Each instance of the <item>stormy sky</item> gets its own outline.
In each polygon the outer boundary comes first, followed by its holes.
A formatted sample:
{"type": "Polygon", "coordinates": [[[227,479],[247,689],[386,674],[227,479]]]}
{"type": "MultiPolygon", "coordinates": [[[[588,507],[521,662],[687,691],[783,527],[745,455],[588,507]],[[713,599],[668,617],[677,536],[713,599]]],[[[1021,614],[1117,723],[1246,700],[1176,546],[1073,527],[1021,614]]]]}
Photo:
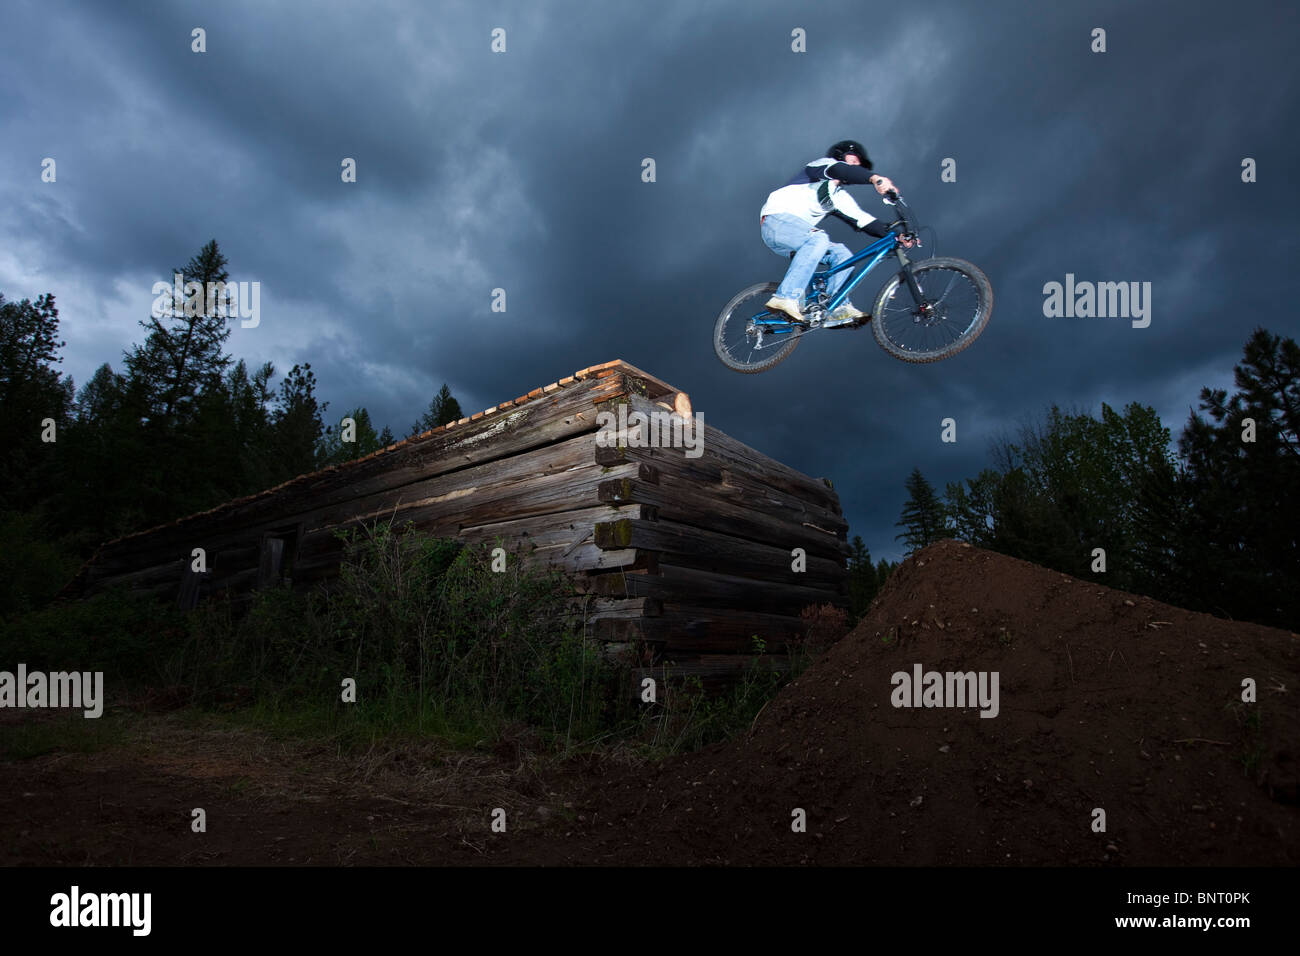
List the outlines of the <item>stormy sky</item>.
{"type": "MultiPolygon", "coordinates": [[[[80,384],[142,337],[154,287],[215,237],[229,260],[231,279],[261,283],[260,326],[234,329],[227,348],[251,364],[311,362],[331,419],[360,404],[401,438],[444,381],[469,414],[602,361],[620,357],[689,392],[708,423],[805,472],[833,479],[852,527],[878,558],[900,558],[896,524],[913,466],[940,488],[985,466],[990,441],[1056,405],[1099,411],[1100,402],[1153,404],[1176,437],[1202,385],[1231,386],[1231,369],[1254,326],[1297,335],[1296,134],[1295,6],[1279,2],[800,2],[468,2],[5,2],[0,13],[0,290],[10,301],[54,292],[66,341],[64,369],[80,384]],[[975,261],[991,278],[997,302],[988,330],[970,350],[937,365],[905,365],[881,352],[868,330],[811,335],[784,365],[755,377],[729,372],[712,355],[716,313],[740,287],[780,278],[786,264],[760,242],[757,213],[767,194],[840,138],[858,138],[938,238],[937,252],[975,261]],[[1044,285],[1076,280],[1151,282],[1151,322],[1044,316],[1044,285]],[[940,421],[955,418],[958,441],[940,442],[940,421]],[[343,158],[356,159],[357,183],[340,181],[343,158]],[[1244,158],[1256,160],[1258,182],[1242,183],[1244,158]],[[206,30],[206,53],[191,51],[193,28],[206,30]],[[42,182],[43,159],[56,160],[57,182],[42,182]],[[506,312],[491,311],[494,288],[506,290],[506,312]],[[1106,52],[1092,52],[1094,28],[1105,29],[1106,52]],[[955,160],[956,182],[941,181],[944,159],[955,160]],[[642,182],[643,159],[655,160],[656,181],[642,182]],[[805,31],[807,52],[792,51],[793,30],[805,31]]],[[[864,242],[846,226],[827,219],[828,231],[855,250],[864,242]]],[[[854,194],[868,212],[887,214],[869,188],[854,194]]],[[[873,275],[854,299],[868,309],[879,285],[873,275]]]]}

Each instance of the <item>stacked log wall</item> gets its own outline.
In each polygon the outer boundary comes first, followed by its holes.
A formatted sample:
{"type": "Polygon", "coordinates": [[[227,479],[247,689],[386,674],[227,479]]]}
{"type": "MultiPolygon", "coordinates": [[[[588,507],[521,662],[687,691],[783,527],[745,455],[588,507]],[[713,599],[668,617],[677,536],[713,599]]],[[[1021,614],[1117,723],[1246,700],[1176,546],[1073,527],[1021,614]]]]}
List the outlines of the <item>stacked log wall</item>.
{"type": "Polygon", "coordinates": [[[572,577],[583,598],[585,632],[613,647],[635,650],[641,661],[710,676],[742,665],[756,636],[773,652],[800,638],[805,628],[799,612],[812,604],[846,605],[847,528],[834,489],[739,442],[705,423],[696,443],[651,446],[643,425],[610,444],[601,413],[658,416],[654,421],[696,421],[679,390],[625,363],[617,361],[595,366],[524,396],[351,462],[293,479],[275,488],[103,545],[66,591],[81,596],[115,586],[189,603],[219,593],[247,603],[256,588],[273,582],[276,561],[283,562],[295,587],[312,587],[336,576],[344,548],[337,534],[382,521],[470,543],[498,543],[516,560],[562,570],[572,577]],[[195,547],[205,550],[208,572],[198,577],[187,573],[195,547]]]}

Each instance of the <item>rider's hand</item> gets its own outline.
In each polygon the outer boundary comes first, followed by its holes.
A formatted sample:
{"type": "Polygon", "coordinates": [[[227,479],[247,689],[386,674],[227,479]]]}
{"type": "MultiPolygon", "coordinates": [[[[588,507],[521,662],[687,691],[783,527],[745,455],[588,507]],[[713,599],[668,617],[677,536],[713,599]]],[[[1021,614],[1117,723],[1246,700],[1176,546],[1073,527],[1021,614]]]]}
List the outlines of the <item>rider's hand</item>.
{"type": "Polygon", "coordinates": [[[897,242],[907,248],[911,248],[917,244],[919,240],[912,238],[910,233],[905,232],[905,225],[900,221],[892,224],[889,228],[897,237],[897,242]]]}
{"type": "Polygon", "coordinates": [[[878,193],[883,196],[891,190],[897,190],[893,183],[888,177],[882,176],[875,176],[873,183],[878,193]]]}

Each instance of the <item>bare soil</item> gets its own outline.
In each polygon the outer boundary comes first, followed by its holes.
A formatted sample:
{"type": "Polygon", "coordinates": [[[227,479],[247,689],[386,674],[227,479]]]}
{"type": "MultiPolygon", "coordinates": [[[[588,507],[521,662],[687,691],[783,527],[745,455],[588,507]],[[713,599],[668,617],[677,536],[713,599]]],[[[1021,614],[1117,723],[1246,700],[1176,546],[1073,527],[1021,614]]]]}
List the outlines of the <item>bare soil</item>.
{"type": "MultiPolygon", "coordinates": [[[[613,760],[562,763],[536,759],[525,745],[469,754],[428,746],[377,748],[363,758],[163,714],[138,720],[128,742],[94,753],[60,753],[0,762],[0,863],[8,865],[225,864],[310,865],[715,865],[1294,865],[1300,861],[1300,788],[1296,759],[1300,714],[1295,704],[1300,638],[1284,631],[1197,614],[949,541],[905,560],[857,628],[765,707],[746,736],[656,766],[613,760]],[[937,671],[999,673],[999,714],[982,718],[978,708],[895,708],[891,674],[937,671]],[[191,832],[191,809],[207,811],[207,833],[191,832]],[[491,832],[493,809],[505,810],[506,833],[491,832]],[[1255,681],[1257,702],[1242,703],[1242,681],[1255,681]],[[798,809],[807,817],[805,833],[792,827],[798,809]]],[[[5,722],[42,717],[8,712],[5,722]]]]}

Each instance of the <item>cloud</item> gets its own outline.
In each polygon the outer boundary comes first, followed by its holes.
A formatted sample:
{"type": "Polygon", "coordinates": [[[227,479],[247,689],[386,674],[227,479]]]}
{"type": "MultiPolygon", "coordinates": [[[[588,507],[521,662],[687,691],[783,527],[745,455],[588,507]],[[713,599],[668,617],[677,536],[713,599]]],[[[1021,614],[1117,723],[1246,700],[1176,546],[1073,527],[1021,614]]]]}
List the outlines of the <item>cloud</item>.
{"type": "MultiPolygon", "coordinates": [[[[360,403],[401,434],[445,380],[469,412],[617,356],[688,390],[711,424],[804,471],[833,478],[851,523],[879,557],[899,556],[893,537],[907,473],[918,466],[936,486],[975,474],[998,427],[1051,405],[1151,402],[1176,432],[1201,383],[1223,382],[1254,324],[1295,331],[1283,304],[1294,299],[1296,197],[1285,171],[1294,149],[1298,81],[1279,9],[1245,0],[1226,24],[1217,6],[1101,4],[1086,15],[1066,5],[941,3],[884,12],[845,0],[811,7],[772,2],[661,3],[649,8],[564,2],[169,5],[57,1],[8,7],[0,42],[0,79],[9,95],[0,129],[0,289],[9,299],[55,292],[77,381],[139,340],[152,286],[215,236],[230,259],[232,278],[262,282],[263,326],[232,333],[230,348],[251,364],[311,362],[333,413],[360,403]],[[784,264],[758,241],[757,211],[767,193],[843,136],[860,138],[938,236],[940,253],[974,260],[992,277],[998,304],[986,336],[958,358],[929,367],[905,366],[876,349],[869,330],[807,340],[787,363],[761,376],[735,376],[715,361],[709,341],[716,312],[740,287],[781,276],[784,264]],[[1150,329],[1042,317],[1042,284],[1070,272],[1087,279],[1152,281],[1156,310],[1150,329]],[[1107,24],[1109,53],[1088,51],[1090,28],[1107,24]],[[958,445],[938,442],[940,418],[958,418],[958,445]],[[58,184],[38,181],[43,156],[59,159],[58,184]],[[1241,157],[1259,160],[1260,182],[1240,183],[1241,157]],[[190,29],[207,29],[208,54],[190,52],[190,29]],[[790,52],[790,29],[807,29],[808,54],[790,52]],[[357,159],[358,183],[340,182],[342,157],[357,159]],[[507,30],[507,53],[490,51],[492,28],[507,30]],[[941,161],[956,158],[957,183],[940,181],[941,161]],[[492,289],[506,289],[507,312],[490,312],[492,289]],[[657,182],[641,182],[641,160],[656,159],[657,182]]],[[[834,223],[831,234],[858,249],[862,239],[834,223]]],[[[869,304],[884,272],[854,297],[869,304]]],[[[857,191],[865,209],[885,212],[868,191],[857,191]]]]}

